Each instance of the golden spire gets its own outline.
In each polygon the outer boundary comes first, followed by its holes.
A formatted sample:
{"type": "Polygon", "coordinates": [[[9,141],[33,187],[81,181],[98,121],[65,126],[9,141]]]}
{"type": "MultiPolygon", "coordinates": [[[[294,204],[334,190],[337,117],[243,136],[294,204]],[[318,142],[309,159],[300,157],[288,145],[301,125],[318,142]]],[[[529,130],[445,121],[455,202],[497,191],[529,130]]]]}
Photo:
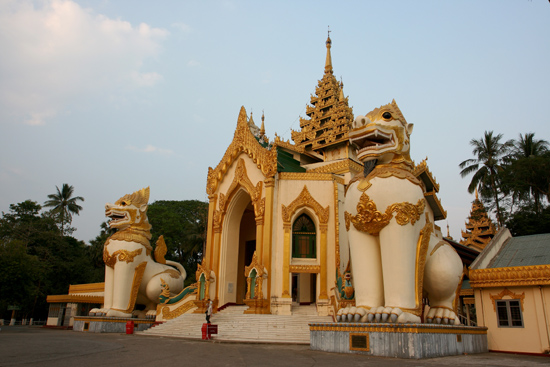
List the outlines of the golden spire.
{"type": "Polygon", "coordinates": [[[327,51],[325,67],[325,73],[331,73],[331,75],[333,71],[332,66],[331,53],[330,51],[332,42],[330,38],[330,27],[328,31],[328,36],[326,42],[327,51]]]}
{"type": "Polygon", "coordinates": [[[475,199],[478,200],[479,200],[478,195],[478,191],[476,186],[475,191],[475,199]]]}
{"type": "Polygon", "coordinates": [[[260,131],[260,137],[264,136],[265,134],[265,130],[264,119],[265,121],[264,111],[262,111],[262,115],[261,119],[262,121],[260,131]]]}

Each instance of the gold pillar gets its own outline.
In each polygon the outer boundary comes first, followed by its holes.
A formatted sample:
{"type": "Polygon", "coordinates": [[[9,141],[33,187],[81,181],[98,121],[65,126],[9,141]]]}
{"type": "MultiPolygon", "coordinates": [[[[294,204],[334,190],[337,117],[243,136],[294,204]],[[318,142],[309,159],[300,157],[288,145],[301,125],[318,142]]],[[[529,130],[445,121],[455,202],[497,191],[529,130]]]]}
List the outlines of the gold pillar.
{"type": "Polygon", "coordinates": [[[328,299],[327,290],[327,236],[328,224],[320,224],[320,230],[321,234],[320,243],[320,266],[321,270],[320,275],[320,290],[319,299],[328,299]]]}
{"type": "Polygon", "coordinates": [[[282,293],[282,298],[291,298],[289,291],[290,262],[290,256],[291,224],[286,222],[283,224],[284,230],[284,245],[283,258],[282,281],[283,281],[282,288],[283,292],[282,293]]]}
{"type": "Polygon", "coordinates": [[[221,229],[221,222],[217,226],[215,223],[214,232],[213,255],[213,259],[212,263],[213,263],[212,269],[213,269],[216,275],[216,284],[217,282],[215,301],[217,302],[219,299],[220,275],[220,268],[219,270],[220,263],[221,229]]]}
{"type": "Polygon", "coordinates": [[[206,266],[211,269],[212,267],[212,260],[213,238],[213,217],[217,200],[217,195],[209,195],[209,201],[208,218],[206,247],[203,254],[205,261],[206,266]]]}
{"type": "MultiPolygon", "coordinates": [[[[271,300],[271,283],[272,279],[271,266],[272,236],[273,220],[274,196],[275,180],[272,176],[264,181],[265,193],[264,226],[263,231],[263,257],[261,260],[268,273],[266,295],[267,300],[271,300]]],[[[270,313],[270,302],[268,302],[268,313],[270,313]]]]}
{"type": "Polygon", "coordinates": [[[255,218],[256,222],[256,251],[260,262],[263,266],[262,259],[263,261],[263,242],[264,222],[264,216],[255,218]]]}

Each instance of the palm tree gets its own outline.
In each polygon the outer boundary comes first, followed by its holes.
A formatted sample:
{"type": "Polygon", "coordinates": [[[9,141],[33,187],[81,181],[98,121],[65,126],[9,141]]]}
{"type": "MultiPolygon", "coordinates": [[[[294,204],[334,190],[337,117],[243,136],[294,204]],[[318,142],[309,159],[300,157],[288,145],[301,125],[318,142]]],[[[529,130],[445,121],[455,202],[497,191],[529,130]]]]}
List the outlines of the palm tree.
{"type": "Polygon", "coordinates": [[[48,195],[49,200],[44,203],[44,207],[53,207],[52,212],[59,215],[61,224],[61,231],[64,235],[65,224],[70,224],[72,221],[72,214],[79,215],[80,210],[82,210],[81,206],[77,204],[77,201],[84,201],[84,198],[79,196],[73,197],[74,187],[65,183],[63,183],[61,191],[56,185],[57,193],[48,195]]]}
{"type": "Polygon", "coordinates": [[[481,193],[488,192],[495,202],[498,222],[501,227],[503,224],[503,218],[500,208],[498,196],[499,192],[499,174],[503,169],[503,160],[507,155],[513,145],[512,141],[507,141],[501,144],[502,134],[494,136],[492,131],[485,131],[484,135],[482,139],[471,139],[470,144],[473,148],[472,154],[477,157],[465,160],[458,165],[462,169],[460,173],[463,178],[474,172],[474,174],[468,188],[468,192],[473,193],[477,187],[481,193]]]}
{"type": "Polygon", "coordinates": [[[514,145],[511,156],[511,165],[514,173],[513,177],[516,181],[520,181],[522,185],[518,185],[523,188],[519,194],[525,194],[528,198],[530,194],[534,200],[536,213],[541,209],[541,196],[548,192],[548,175],[546,171],[541,171],[544,165],[540,163],[544,156],[548,159],[549,149],[549,144],[546,140],[534,138],[535,133],[527,133],[524,135],[520,134],[518,141],[513,141],[514,145]]]}

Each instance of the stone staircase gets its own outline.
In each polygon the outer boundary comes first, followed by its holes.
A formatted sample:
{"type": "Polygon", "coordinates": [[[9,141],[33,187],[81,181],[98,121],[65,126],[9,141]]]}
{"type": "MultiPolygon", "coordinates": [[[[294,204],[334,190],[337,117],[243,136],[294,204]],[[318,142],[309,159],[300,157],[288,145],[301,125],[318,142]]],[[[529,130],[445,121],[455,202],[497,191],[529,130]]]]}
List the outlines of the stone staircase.
{"type": "MultiPolygon", "coordinates": [[[[213,315],[211,319],[212,323],[218,325],[218,334],[213,335],[213,340],[226,341],[270,343],[310,344],[309,322],[332,322],[332,316],[316,316],[315,305],[292,307],[292,316],[243,314],[248,306],[231,306],[213,315]]],[[[144,335],[198,339],[202,339],[201,328],[205,320],[204,314],[187,313],[177,318],[171,320],[142,332],[136,332],[137,335],[144,335]]]]}

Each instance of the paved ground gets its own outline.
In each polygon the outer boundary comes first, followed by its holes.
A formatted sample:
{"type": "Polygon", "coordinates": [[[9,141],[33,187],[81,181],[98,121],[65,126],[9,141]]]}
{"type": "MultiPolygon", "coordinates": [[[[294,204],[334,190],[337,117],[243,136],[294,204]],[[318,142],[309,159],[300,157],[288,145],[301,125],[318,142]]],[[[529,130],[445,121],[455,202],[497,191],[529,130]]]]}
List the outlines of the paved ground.
{"type": "Polygon", "coordinates": [[[345,366],[478,366],[550,366],[550,357],[543,357],[490,353],[418,360],[408,360],[311,351],[308,346],[293,345],[219,343],[208,341],[194,341],[181,339],[119,334],[82,333],[64,330],[56,330],[25,326],[1,326],[0,337],[0,366],[83,366],[122,366],[153,366],[157,367],[177,365],[198,366],[345,366]]]}

